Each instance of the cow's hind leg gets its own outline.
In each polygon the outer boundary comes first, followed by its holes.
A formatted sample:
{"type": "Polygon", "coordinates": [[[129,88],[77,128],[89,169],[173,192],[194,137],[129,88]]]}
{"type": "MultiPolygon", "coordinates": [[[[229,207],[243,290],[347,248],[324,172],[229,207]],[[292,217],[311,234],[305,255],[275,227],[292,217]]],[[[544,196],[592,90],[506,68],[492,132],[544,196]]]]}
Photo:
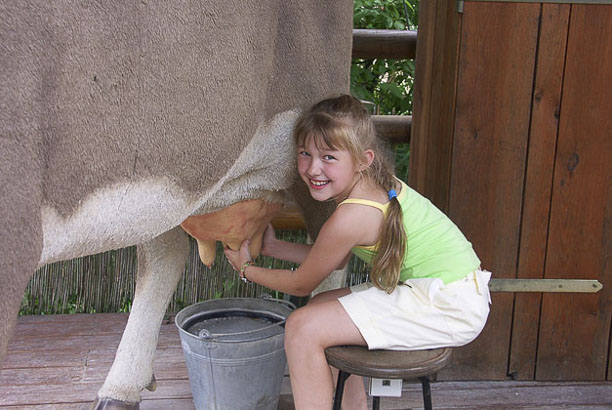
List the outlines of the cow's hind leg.
{"type": "Polygon", "coordinates": [[[187,236],[179,227],[148,242],[138,246],[138,272],[135,295],[131,312],[113,363],[103,386],[98,393],[96,409],[123,408],[137,408],[141,398],[141,391],[153,382],[153,362],[160,326],[168,304],[184,269],[189,250],[189,244],[187,236]]]}

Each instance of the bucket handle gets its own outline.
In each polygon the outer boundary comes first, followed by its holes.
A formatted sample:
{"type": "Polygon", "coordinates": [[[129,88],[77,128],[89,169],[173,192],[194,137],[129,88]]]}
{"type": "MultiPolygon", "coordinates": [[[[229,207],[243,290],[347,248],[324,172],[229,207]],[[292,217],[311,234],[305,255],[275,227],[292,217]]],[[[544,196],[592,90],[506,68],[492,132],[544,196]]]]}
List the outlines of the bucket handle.
{"type": "Polygon", "coordinates": [[[296,305],[289,301],[287,301],[283,299],[275,298],[268,294],[263,293],[260,297],[265,300],[283,304],[287,305],[291,310],[295,310],[297,308],[296,305]]]}
{"type": "Polygon", "coordinates": [[[217,337],[223,337],[236,336],[250,334],[267,330],[276,327],[285,323],[285,320],[283,320],[272,324],[268,326],[257,329],[247,331],[231,333],[223,333],[221,334],[211,333],[206,329],[202,329],[198,334],[198,338],[202,340],[206,340],[213,339],[217,337]]]}
{"type": "MultiPolygon", "coordinates": [[[[218,334],[212,333],[206,329],[202,329],[198,334],[198,338],[201,340],[206,340],[213,339],[216,337],[221,337],[236,336],[254,333],[264,331],[276,327],[285,323],[287,319],[277,322],[265,327],[253,330],[241,332],[229,333],[218,334]]],[[[287,305],[291,310],[295,310],[296,306],[292,302],[283,300],[284,299],[275,298],[266,294],[262,294],[261,298],[267,301],[270,301],[287,305]]]]}

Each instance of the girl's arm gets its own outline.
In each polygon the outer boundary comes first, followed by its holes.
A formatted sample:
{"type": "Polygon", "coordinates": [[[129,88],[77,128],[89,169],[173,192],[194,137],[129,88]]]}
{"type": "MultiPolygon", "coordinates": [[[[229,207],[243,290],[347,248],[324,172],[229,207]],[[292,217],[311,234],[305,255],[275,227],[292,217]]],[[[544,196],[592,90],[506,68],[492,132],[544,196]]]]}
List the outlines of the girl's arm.
{"type": "Polygon", "coordinates": [[[269,224],[264,234],[262,247],[261,251],[262,255],[299,264],[303,263],[312,247],[312,244],[303,244],[281,241],[276,238],[274,229],[271,224],[269,224]]]}
{"type": "MultiPolygon", "coordinates": [[[[303,244],[283,241],[276,238],[274,229],[270,223],[267,228],[264,234],[263,243],[261,254],[264,256],[273,257],[276,259],[292,262],[298,264],[302,264],[312,249],[313,244],[303,244]]],[[[335,269],[343,269],[349,261],[351,254],[349,253],[335,269]]]]}

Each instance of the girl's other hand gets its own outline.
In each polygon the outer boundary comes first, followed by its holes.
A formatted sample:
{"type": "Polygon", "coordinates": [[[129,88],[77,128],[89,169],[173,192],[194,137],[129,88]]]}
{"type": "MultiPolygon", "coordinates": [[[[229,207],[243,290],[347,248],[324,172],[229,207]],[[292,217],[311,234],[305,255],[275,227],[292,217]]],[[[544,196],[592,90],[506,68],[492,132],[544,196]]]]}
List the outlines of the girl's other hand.
{"type": "Polygon", "coordinates": [[[243,264],[247,261],[251,260],[251,257],[249,249],[250,241],[248,240],[244,240],[241,245],[240,250],[234,252],[231,248],[227,247],[223,250],[226,257],[234,269],[234,270],[239,271],[243,264]]]}
{"type": "Polygon", "coordinates": [[[261,254],[264,256],[273,256],[273,250],[275,243],[279,240],[277,240],[275,235],[275,231],[271,223],[267,227],[263,236],[261,254]]]}

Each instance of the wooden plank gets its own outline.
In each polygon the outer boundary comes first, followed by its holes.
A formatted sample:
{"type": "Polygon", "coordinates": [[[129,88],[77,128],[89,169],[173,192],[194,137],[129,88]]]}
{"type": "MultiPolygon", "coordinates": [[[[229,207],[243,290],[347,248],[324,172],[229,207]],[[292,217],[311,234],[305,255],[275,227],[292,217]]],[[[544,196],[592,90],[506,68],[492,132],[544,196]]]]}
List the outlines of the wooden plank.
{"type": "Polygon", "coordinates": [[[578,279],[491,279],[489,282],[489,290],[492,292],[518,292],[573,293],[598,293],[602,288],[602,284],[598,281],[594,280],[578,279]]]}
{"type": "MultiPolygon", "coordinates": [[[[533,4],[467,3],[463,15],[458,84],[449,214],[472,242],[484,268],[492,271],[495,277],[515,277],[516,271],[525,163],[526,159],[531,100],[540,10],[540,6],[533,4]],[[500,44],[512,44],[512,47],[500,47],[500,44]]],[[[482,334],[468,346],[456,350],[452,367],[442,372],[445,379],[503,379],[507,377],[507,363],[509,352],[513,295],[501,293],[492,295],[493,302],[488,322],[482,334]]]]}
{"type": "Polygon", "coordinates": [[[64,385],[82,381],[83,366],[72,366],[50,367],[40,365],[35,368],[16,368],[18,369],[3,368],[0,374],[0,386],[36,386],[42,384],[53,384],[64,385]]]}
{"type": "Polygon", "coordinates": [[[459,52],[460,28],[460,15],[455,12],[455,2],[451,0],[440,0],[419,3],[419,39],[417,47],[415,82],[413,94],[413,123],[410,150],[411,154],[409,180],[411,186],[431,200],[437,207],[446,212],[448,208],[449,189],[452,154],[457,70],[457,60],[459,52]]]}
{"type": "MultiPolygon", "coordinates": [[[[609,346],[607,358],[608,363],[607,378],[608,381],[612,381],[612,314],[609,313],[610,302],[612,298],[611,294],[612,292],[609,288],[612,284],[610,284],[610,277],[612,276],[610,264],[604,264],[604,268],[602,274],[607,280],[606,285],[608,288],[605,293],[607,299],[603,299],[603,295],[601,300],[608,300],[608,308],[607,313],[610,317],[609,321],[610,333],[609,346]]],[[[609,188],[607,203],[605,213],[605,219],[603,229],[603,244],[602,246],[604,255],[612,255],[612,194],[609,188]]]]}
{"type": "MultiPolygon", "coordinates": [[[[47,367],[60,367],[64,366],[71,367],[75,367],[82,366],[85,362],[83,358],[83,352],[57,350],[52,348],[47,351],[27,352],[29,351],[8,351],[2,367],[2,372],[6,369],[15,369],[47,367]]],[[[9,348],[12,346],[9,342],[9,348]]]]}
{"type": "Polygon", "coordinates": [[[377,134],[382,138],[388,140],[391,144],[410,143],[410,137],[412,122],[412,116],[406,115],[373,115],[372,117],[377,134]]]}
{"type": "Polygon", "coordinates": [[[415,59],[417,40],[417,32],[406,30],[353,29],[353,39],[352,58],[372,59],[376,58],[391,59],[415,59]]]}
{"type": "Polygon", "coordinates": [[[40,316],[21,316],[14,330],[14,335],[18,335],[20,339],[29,338],[52,337],[69,335],[71,337],[83,335],[83,336],[90,335],[94,332],[107,334],[118,333],[122,333],[128,318],[128,314],[120,313],[102,313],[93,315],[48,315],[48,320],[42,322],[39,320],[40,316]],[[93,320],[86,320],[90,318],[93,320]]]}
{"type": "Polygon", "coordinates": [[[305,223],[303,215],[300,208],[296,206],[290,206],[282,209],[279,215],[276,216],[272,219],[271,223],[276,230],[288,230],[305,229],[305,223]]]}
{"type": "MultiPolygon", "coordinates": [[[[86,352],[95,347],[101,346],[108,350],[115,350],[118,346],[120,338],[115,334],[92,334],[90,335],[80,335],[77,337],[53,337],[29,338],[16,341],[10,344],[8,351],[12,353],[17,351],[28,352],[33,352],[44,351],[48,349],[45,345],[52,341],[64,351],[86,352]]],[[[177,333],[160,333],[158,343],[158,348],[164,348],[170,346],[180,346],[180,339],[177,333]]]]}
{"type": "Polygon", "coordinates": [[[409,185],[426,196],[428,192],[426,185],[426,167],[428,162],[427,149],[427,144],[429,120],[432,108],[431,103],[431,96],[432,84],[431,77],[435,59],[435,49],[434,49],[436,33],[439,29],[436,24],[436,18],[437,8],[440,1],[429,1],[419,5],[419,39],[417,43],[415,65],[415,74],[413,90],[413,118],[410,148],[410,160],[409,185]]]}
{"type": "MultiPolygon", "coordinates": [[[[66,389],[66,385],[45,383],[40,385],[35,389],[28,385],[2,386],[1,390],[3,394],[0,398],[0,406],[23,405],[33,406],[51,403],[82,402],[90,402],[94,400],[101,385],[99,382],[92,383],[72,383],[70,389],[66,389]]],[[[188,380],[168,380],[158,383],[157,389],[154,393],[146,390],[142,393],[143,399],[152,398],[162,399],[173,398],[192,398],[191,391],[188,380]]]]}
{"type": "Polygon", "coordinates": [[[536,375],[537,379],[558,380],[603,380],[606,376],[610,328],[612,274],[607,260],[610,254],[610,234],[602,229],[610,217],[610,189],[612,136],[612,86],[612,7],[579,5],[573,5],[571,12],[558,141],[551,208],[550,227],[545,277],[553,274],[557,277],[595,279],[602,281],[604,288],[602,293],[590,295],[575,295],[570,298],[553,294],[545,294],[543,299],[536,375]]]}
{"type": "MultiPolygon", "coordinates": [[[[523,279],[535,279],[544,277],[544,273],[552,181],[561,97],[561,93],[570,5],[543,5],[538,45],[537,68],[532,101],[532,113],[521,225],[521,237],[517,277],[523,279]]],[[[535,376],[536,349],[540,316],[541,294],[516,294],[515,299],[509,367],[508,373],[517,380],[532,380],[535,376]]]]}
{"type": "MultiPolygon", "coordinates": [[[[187,379],[187,369],[183,351],[180,347],[176,349],[157,349],[154,360],[154,372],[157,380],[182,379],[187,379]]],[[[90,382],[94,381],[103,382],[111,366],[114,359],[114,354],[111,356],[98,356],[94,355],[89,355],[86,365],[83,366],[82,379],[83,382],[90,382]]]]}
{"type": "Polygon", "coordinates": [[[87,326],[100,325],[105,325],[109,324],[114,325],[119,321],[127,321],[127,314],[123,313],[97,313],[95,314],[63,314],[41,315],[27,315],[19,316],[16,328],[26,328],[30,325],[33,324],[37,326],[53,326],[58,323],[71,323],[82,328],[87,326]],[[87,320],[88,316],[93,319],[91,321],[87,320]],[[40,320],[44,317],[44,320],[40,320]]]}

